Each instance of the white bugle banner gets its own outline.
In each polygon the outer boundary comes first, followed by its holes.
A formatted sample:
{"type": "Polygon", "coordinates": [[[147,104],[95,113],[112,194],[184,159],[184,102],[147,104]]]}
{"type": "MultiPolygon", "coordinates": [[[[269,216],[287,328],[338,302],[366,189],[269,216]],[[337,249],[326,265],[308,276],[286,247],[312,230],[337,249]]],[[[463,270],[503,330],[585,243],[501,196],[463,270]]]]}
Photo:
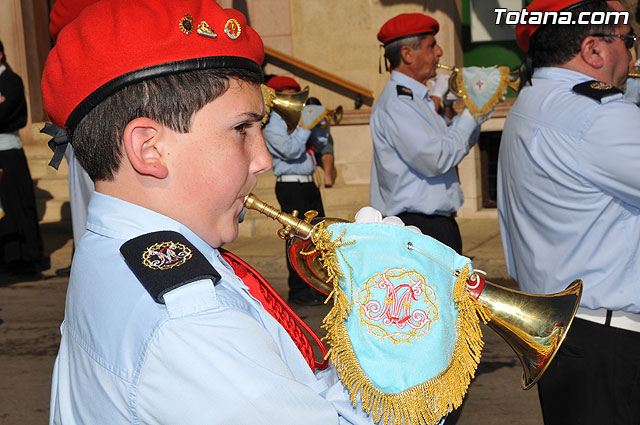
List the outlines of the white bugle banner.
{"type": "Polygon", "coordinates": [[[451,77],[450,85],[452,91],[462,99],[465,105],[474,116],[480,116],[485,115],[491,111],[499,102],[503,100],[508,88],[511,87],[516,91],[518,90],[519,80],[513,81],[511,70],[505,66],[495,66],[493,67],[465,67],[461,69],[457,69],[451,77]]]}

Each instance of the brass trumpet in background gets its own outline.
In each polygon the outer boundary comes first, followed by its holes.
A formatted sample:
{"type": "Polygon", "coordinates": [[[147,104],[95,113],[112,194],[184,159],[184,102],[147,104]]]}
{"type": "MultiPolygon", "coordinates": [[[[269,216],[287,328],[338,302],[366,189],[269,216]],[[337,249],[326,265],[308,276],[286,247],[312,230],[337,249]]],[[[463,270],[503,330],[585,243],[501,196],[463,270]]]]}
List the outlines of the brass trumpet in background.
{"type": "MultiPolygon", "coordinates": [[[[506,288],[481,279],[484,285],[483,289],[474,289],[468,285],[469,294],[487,306],[491,315],[490,320],[487,325],[501,336],[513,350],[518,357],[523,367],[522,388],[526,390],[532,387],[540,378],[553,359],[568,332],[578,307],[582,292],[582,281],[576,280],[560,293],[549,295],[536,295],[524,293],[506,288]]],[[[255,210],[275,220],[285,226],[277,231],[280,237],[287,240],[287,252],[292,265],[298,274],[309,284],[326,294],[330,294],[333,288],[327,284],[327,275],[320,262],[319,255],[301,255],[301,252],[313,252],[311,237],[318,230],[319,222],[332,223],[347,221],[334,218],[318,218],[315,211],[306,212],[304,220],[297,218],[298,211],[287,214],[261,201],[251,193],[245,199],[244,203],[247,208],[255,210]]]]}
{"type": "Polygon", "coordinates": [[[326,112],[325,119],[318,125],[323,128],[330,126],[330,124],[337,125],[340,123],[343,117],[343,110],[342,106],[338,106],[336,109],[332,110],[327,109],[327,114],[326,112]]]}
{"type": "Polygon", "coordinates": [[[297,126],[300,119],[301,112],[309,95],[309,88],[305,87],[302,91],[290,94],[280,93],[269,87],[261,84],[265,106],[265,117],[262,122],[265,123],[272,109],[276,111],[283,119],[287,125],[287,133],[291,134],[297,126]]]}

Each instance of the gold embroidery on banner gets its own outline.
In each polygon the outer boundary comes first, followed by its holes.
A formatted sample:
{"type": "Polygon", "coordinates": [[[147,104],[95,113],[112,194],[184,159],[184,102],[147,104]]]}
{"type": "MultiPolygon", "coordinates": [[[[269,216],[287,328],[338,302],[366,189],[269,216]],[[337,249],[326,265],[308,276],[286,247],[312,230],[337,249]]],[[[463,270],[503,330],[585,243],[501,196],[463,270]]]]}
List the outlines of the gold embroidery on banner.
{"type": "Polygon", "coordinates": [[[436,296],[433,287],[426,284],[426,277],[414,270],[406,270],[402,268],[387,269],[382,273],[376,273],[363,284],[357,295],[358,301],[361,326],[367,328],[369,333],[380,339],[388,339],[395,344],[408,343],[415,338],[421,338],[430,332],[431,324],[439,319],[436,296]],[[385,291],[386,295],[381,303],[375,298],[381,291],[385,291]]]}

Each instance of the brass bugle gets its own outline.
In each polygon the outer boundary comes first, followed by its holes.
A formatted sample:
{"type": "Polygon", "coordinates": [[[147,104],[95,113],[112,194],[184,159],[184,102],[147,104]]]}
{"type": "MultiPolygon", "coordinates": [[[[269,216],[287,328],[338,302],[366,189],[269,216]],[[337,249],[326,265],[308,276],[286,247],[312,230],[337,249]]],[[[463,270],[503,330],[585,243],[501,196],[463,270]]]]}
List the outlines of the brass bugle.
{"type": "Polygon", "coordinates": [[[302,238],[307,239],[311,236],[315,227],[308,222],[297,218],[297,211],[290,215],[283,212],[263,202],[253,194],[248,194],[244,200],[244,206],[248,209],[255,210],[266,216],[271,218],[284,226],[281,230],[286,229],[287,233],[285,234],[279,231],[279,235],[286,236],[282,238],[284,239],[295,235],[302,238]]]}
{"type": "Polygon", "coordinates": [[[634,79],[640,78],[640,73],[628,73],[628,77],[631,78],[636,78],[634,79]]]}
{"type": "Polygon", "coordinates": [[[327,109],[327,112],[324,120],[318,125],[323,128],[328,127],[331,123],[337,125],[341,122],[343,115],[343,110],[342,106],[338,106],[336,109],[332,110],[327,109]]]}
{"type": "Polygon", "coordinates": [[[265,123],[271,110],[276,111],[283,119],[287,125],[287,133],[291,134],[297,126],[300,119],[301,113],[305,103],[309,95],[309,90],[308,86],[299,92],[290,94],[276,92],[274,89],[262,84],[261,87],[265,104],[265,123]]]}
{"type": "MultiPolygon", "coordinates": [[[[578,308],[583,286],[581,280],[575,280],[562,292],[549,295],[538,295],[525,293],[503,287],[485,280],[476,275],[474,281],[467,284],[469,294],[488,307],[490,314],[488,325],[492,330],[499,334],[512,349],[520,361],[523,369],[521,384],[525,391],[535,385],[551,363],[568,332],[578,308]]],[[[318,223],[346,222],[346,220],[331,218],[319,218],[315,211],[306,212],[304,221],[297,217],[297,212],[287,214],[261,201],[255,195],[251,194],[245,198],[245,207],[255,210],[281,223],[284,227],[277,232],[280,237],[287,239],[287,251],[289,260],[296,271],[307,283],[328,295],[334,289],[327,284],[328,275],[322,266],[318,255],[300,255],[313,251],[310,235],[319,230],[318,223]]]]}
{"type": "Polygon", "coordinates": [[[452,66],[436,63],[437,68],[443,69],[452,73],[449,79],[449,90],[457,96],[462,98],[463,92],[460,86],[459,88],[457,76],[461,69],[454,66],[452,66]]]}

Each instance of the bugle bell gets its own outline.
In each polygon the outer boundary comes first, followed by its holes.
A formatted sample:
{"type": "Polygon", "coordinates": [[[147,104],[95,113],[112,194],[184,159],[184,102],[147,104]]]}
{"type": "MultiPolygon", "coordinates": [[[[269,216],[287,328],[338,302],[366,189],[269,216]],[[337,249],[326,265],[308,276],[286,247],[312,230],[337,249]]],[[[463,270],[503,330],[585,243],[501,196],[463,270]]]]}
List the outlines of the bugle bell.
{"type": "Polygon", "coordinates": [[[265,106],[265,117],[263,121],[265,123],[272,109],[276,111],[283,119],[287,125],[287,133],[290,134],[294,131],[298,124],[303,107],[309,95],[309,88],[305,87],[302,91],[290,94],[276,92],[275,90],[263,84],[261,85],[265,106]]]}
{"type": "MultiPolygon", "coordinates": [[[[513,350],[521,362],[523,373],[521,384],[523,389],[530,389],[540,378],[550,364],[566,336],[577,310],[582,292],[582,281],[576,280],[560,293],[549,295],[539,295],[529,294],[505,288],[487,281],[476,274],[467,283],[467,292],[486,306],[490,314],[487,325],[502,337],[513,350]]],[[[277,232],[280,237],[287,240],[287,252],[291,264],[296,271],[307,283],[326,294],[330,294],[333,288],[327,284],[327,275],[320,261],[319,255],[300,255],[314,251],[311,240],[315,232],[319,231],[319,223],[329,224],[347,221],[334,218],[319,218],[315,211],[306,212],[304,220],[297,218],[297,211],[287,214],[261,201],[251,193],[245,199],[245,206],[270,217],[284,226],[277,232]]]]}
{"type": "Polygon", "coordinates": [[[335,110],[327,110],[325,117],[325,119],[318,125],[323,128],[330,126],[330,124],[337,125],[341,122],[343,115],[343,110],[342,106],[338,106],[335,110]]]}

